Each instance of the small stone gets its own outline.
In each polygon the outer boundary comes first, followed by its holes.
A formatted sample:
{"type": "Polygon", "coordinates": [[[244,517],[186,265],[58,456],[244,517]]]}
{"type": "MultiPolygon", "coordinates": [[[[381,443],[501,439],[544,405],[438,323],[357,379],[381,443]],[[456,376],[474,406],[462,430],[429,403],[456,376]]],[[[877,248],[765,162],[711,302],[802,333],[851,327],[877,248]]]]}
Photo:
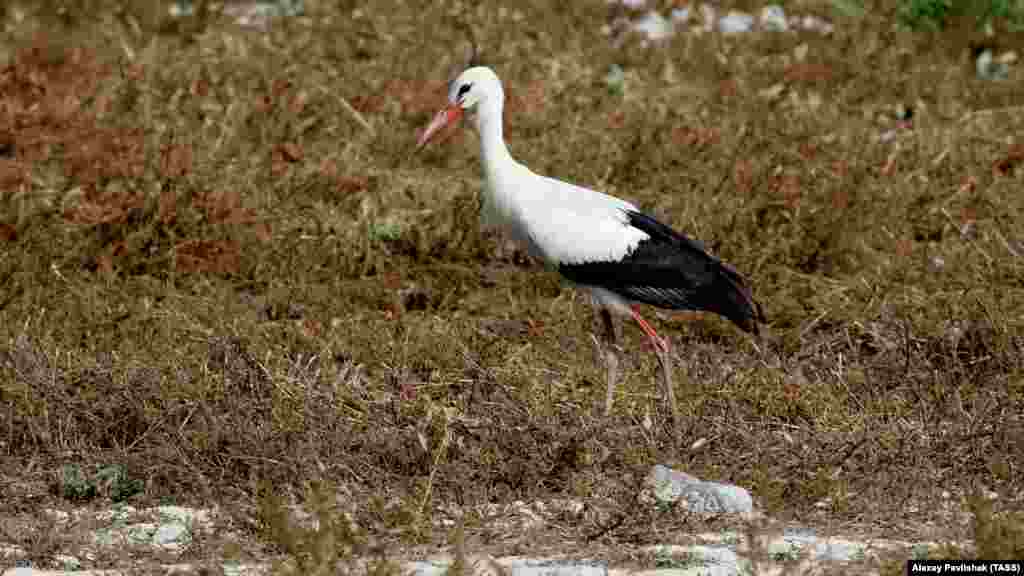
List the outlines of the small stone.
{"type": "Polygon", "coordinates": [[[652,555],[656,558],[663,558],[671,564],[677,563],[687,567],[680,569],[663,569],[634,572],[628,572],[634,576],[652,576],[666,574],[672,574],[680,576],[733,576],[739,574],[753,573],[748,560],[740,557],[729,547],[701,545],[684,546],[676,545],[657,545],[644,548],[645,552],[652,555]]]}
{"type": "Polygon", "coordinates": [[[46,516],[56,523],[67,523],[70,519],[70,514],[64,511],[55,509],[47,509],[42,512],[46,516]]]}
{"type": "Polygon", "coordinates": [[[885,143],[891,141],[897,137],[899,133],[898,130],[893,129],[889,129],[882,132],[878,137],[878,142],[885,143]]]}
{"type": "Polygon", "coordinates": [[[720,19],[718,25],[720,31],[724,34],[736,34],[748,32],[753,28],[754,22],[754,17],[747,13],[735,11],[730,11],[728,14],[720,19]]]}
{"type": "Polygon", "coordinates": [[[786,18],[785,12],[782,6],[776,5],[769,5],[762,8],[760,15],[760,24],[763,29],[771,31],[778,31],[782,32],[787,31],[789,27],[786,18]]]}
{"type": "Polygon", "coordinates": [[[987,48],[977,56],[976,63],[976,72],[978,77],[987,80],[1002,80],[1007,78],[1009,70],[1007,64],[994,59],[992,51],[987,48]]]}
{"type": "Polygon", "coordinates": [[[698,514],[736,513],[741,514],[751,514],[753,510],[753,501],[748,491],[737,486],[704,481],[682,472],[675,471],[662,465],[655,465],[647,479],[647,484],[652,487],[656,499],[663,502],[674,502],[681,499],[685,501],[687,509],[698,514]]]}
{"type": "Polygon", "coordinates": [[[304,14],[303,0],[279,0],[275,2],[260,1],[244,3],[232,3],[224,6],[223,13],[235,19],[236,23],[243,27],[252,27],[261,28],[266,27],[271,19],[276,18],[298,16],[304,14]]]}
{"type": "Polygon", "coordinates": [[[157,546],[172,548],[178,548],[187,545],[191,539],[188,533],[189,531],[187,526],[178,522],[172,522],[158,527],[152,536],[152,543],[157,546]]]}
{"type": "Polygon", "coordinates": [[[689,19],[691,14],[691,10],[688,5],[687,7],[677,8],[673,9],[670,14],[670,19],[674,22],[682,23],[686,23],[689,19]]]}
{"type": "Polygon", "coordinates": [[[657,12],[651,11],[645,14],[641,19],[633,24],[633,30],[645,34],[647,38],[652,41],[659,41],[671,37],[675,31],[672,22],[666,19],[657,12]]]}
{"type": "Polygon", "coordinates": [[[801,535],[789,533],[785,535],[780,539],[774,541],[768,546],[770,553],[774,550],[782,560],[808,557],[816,561],[848,562],[864,555],[865,548],[863,544],[843,539],[819,537],[814,535],[801,535]]]}
{"type": "Polygon", "coordinates": [[[799,21],[802,28],[806,30],[819,32],[824,35],[828,35],[832,33],[835,27],[830,23],[819,17],[811,15],[806,15],[799,21]]]}

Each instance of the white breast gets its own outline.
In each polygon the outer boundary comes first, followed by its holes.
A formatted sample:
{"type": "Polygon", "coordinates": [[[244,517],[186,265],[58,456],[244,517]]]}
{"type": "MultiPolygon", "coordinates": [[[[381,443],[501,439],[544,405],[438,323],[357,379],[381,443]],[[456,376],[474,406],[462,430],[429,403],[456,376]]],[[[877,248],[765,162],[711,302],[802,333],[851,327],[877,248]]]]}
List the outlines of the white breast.
{"type": "Polygon", "coordinates": [[[514,173],[499,179],[491,179],[485,199],[485,221],[502,225],[514,239],[520,242],[534,255],[553,265],[618,260],[625,256],[641,241],[648,238],[647,234],[629,225],[624,211],[637,209],[633,204],[592,190],[535,174],[519,164],[514,173]]]}

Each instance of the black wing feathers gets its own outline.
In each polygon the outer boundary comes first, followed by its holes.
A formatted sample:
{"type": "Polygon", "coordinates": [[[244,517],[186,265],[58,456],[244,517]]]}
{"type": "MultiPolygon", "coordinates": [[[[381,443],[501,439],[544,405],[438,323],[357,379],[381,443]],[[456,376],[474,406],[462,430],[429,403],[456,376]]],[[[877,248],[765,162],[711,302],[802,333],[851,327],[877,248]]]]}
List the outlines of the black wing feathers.
{"type": "Polygon", "coordinates": [[[630,254],[621,260],[578,264],[560,265],[560,272],[570,280],[585,285],[600,286],[619,294],[627,299],[669,309],[705,310],[717,313],[729,319],[746,331],[758,333],[758,321],[764,322],[764,316],[745,281],[733,268],[707,253],[702,244],[689,238],[647,215],[634,211],[626,211],[628,224],[646,233],[650,238],[637,244],[630,254]]]}

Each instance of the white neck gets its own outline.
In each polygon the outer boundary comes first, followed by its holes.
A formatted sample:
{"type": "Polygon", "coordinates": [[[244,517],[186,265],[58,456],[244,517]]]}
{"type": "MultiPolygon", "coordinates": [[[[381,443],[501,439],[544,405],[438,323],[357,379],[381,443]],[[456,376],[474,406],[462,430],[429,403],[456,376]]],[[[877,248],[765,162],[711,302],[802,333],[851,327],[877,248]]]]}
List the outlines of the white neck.
{"type": "Polygon", "coordinates": [[[476,124],[481,142],[482,161],[485,173],[488,178],[492,180],[502,171],[514,162],[506,145],[503,138],[503,124],[502,103],[498,100],[481,102],[476,117],[476,124]]]}

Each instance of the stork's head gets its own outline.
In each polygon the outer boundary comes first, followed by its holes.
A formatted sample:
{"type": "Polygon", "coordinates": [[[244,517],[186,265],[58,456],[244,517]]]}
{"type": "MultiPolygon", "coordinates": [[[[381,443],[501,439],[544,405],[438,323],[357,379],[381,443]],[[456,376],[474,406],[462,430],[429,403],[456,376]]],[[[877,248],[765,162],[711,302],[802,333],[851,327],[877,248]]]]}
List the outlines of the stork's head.
{"type": "Polygon", "coordinates": [[[460,120],[466,112],[480,112],[481,108],[487,107],[493,109],[500,115],[504,97],[500,80],[490,68],[482,66],[476,66],[464,70],[449,86],[448,105],[438,112],[419,138],[418,147],[422,147],[441,129],[460,120]]]}

